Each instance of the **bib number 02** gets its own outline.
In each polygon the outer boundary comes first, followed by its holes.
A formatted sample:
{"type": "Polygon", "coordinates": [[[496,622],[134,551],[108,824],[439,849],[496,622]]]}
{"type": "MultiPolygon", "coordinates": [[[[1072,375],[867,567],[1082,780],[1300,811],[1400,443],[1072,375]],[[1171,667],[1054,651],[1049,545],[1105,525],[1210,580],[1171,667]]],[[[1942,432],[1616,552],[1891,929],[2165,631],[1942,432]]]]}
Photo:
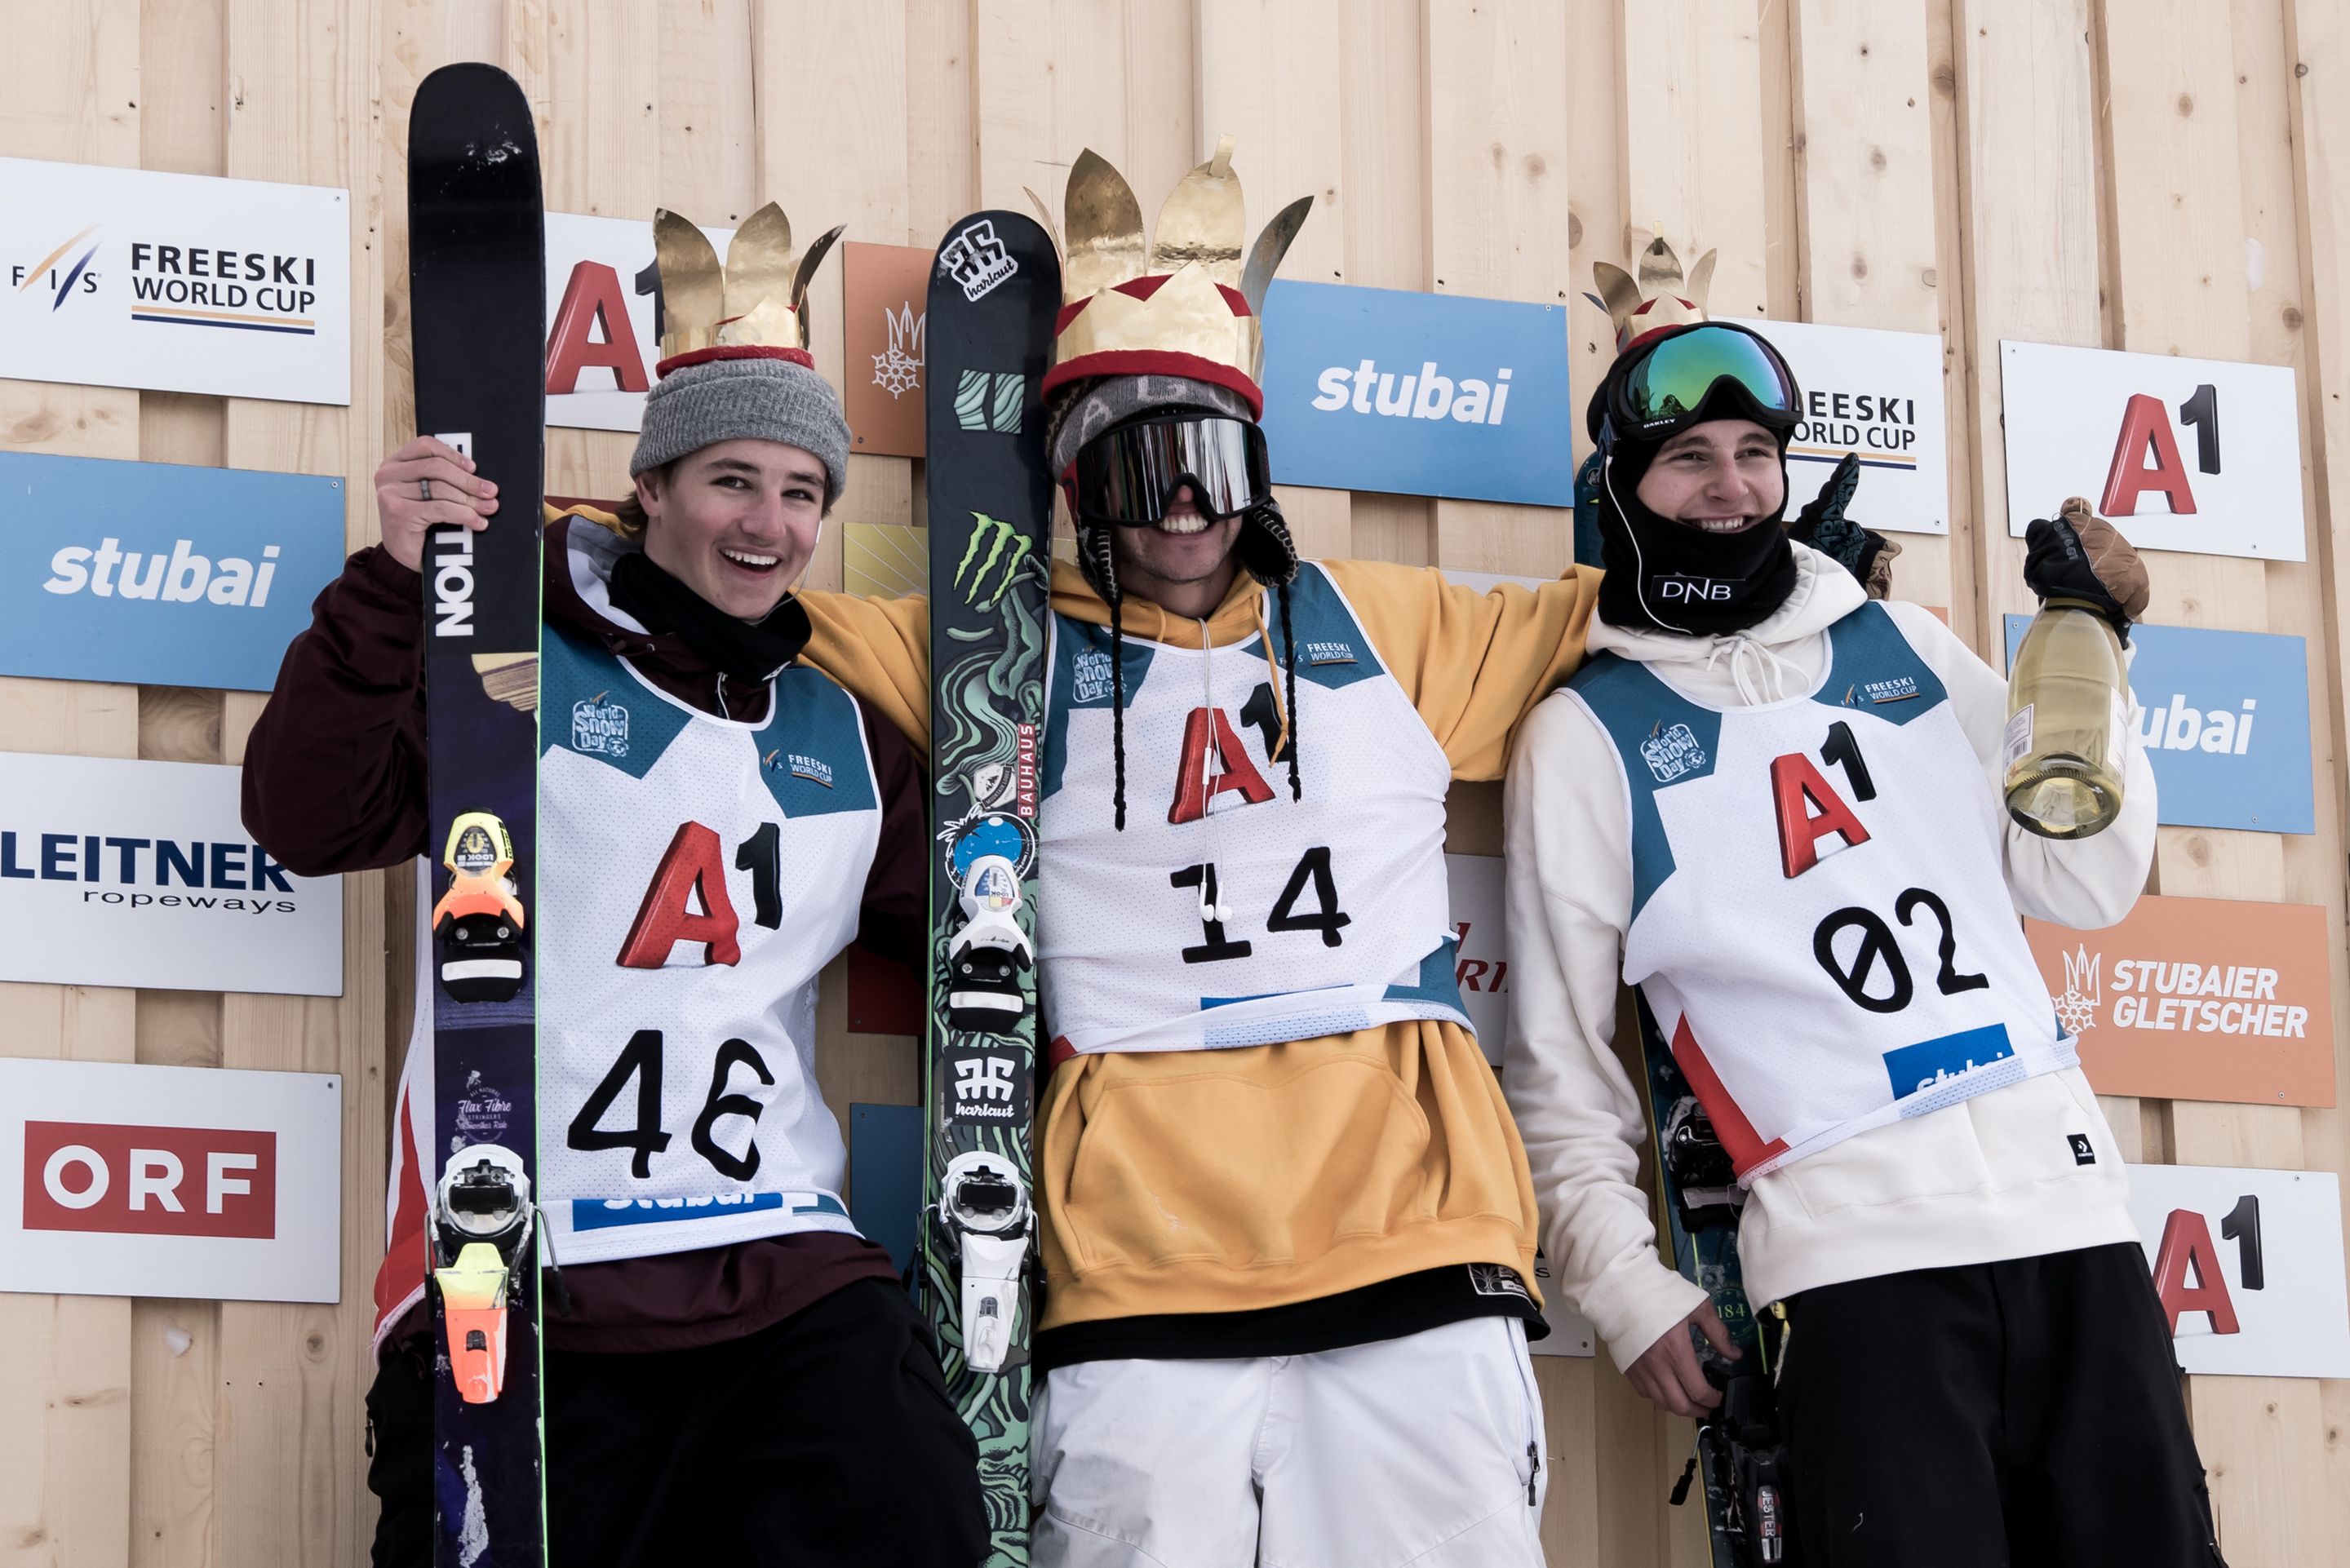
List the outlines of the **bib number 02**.
{"type": "MultiPolygon", "coordinates": [[[[1904,1011],[1914,999],[1915,982],[1894,930],[1875,911],[1854,905],[1832,911],[1816,927],[1812,946],[1818,962],[1853,1003],[1871,1012],[1888,1014],[1904,1011]],[[1857,931],[1857,940],[1840,955],[1837,941],[1848,931],[1857,931]],[[1889,989],[1879,992],[1875,987],[1881,968],[1889,989]]],[[[1949,907],[1938,894],[1919,887],[1906,889],[1895,902],[1896,918],[1908,928],[1920,908],[1931,913],[1939,926],[1938,990],[1946,996],[1990,987],[1985,974],[1961,972],[1957,967],[1957,941],[1949,907]]]]}

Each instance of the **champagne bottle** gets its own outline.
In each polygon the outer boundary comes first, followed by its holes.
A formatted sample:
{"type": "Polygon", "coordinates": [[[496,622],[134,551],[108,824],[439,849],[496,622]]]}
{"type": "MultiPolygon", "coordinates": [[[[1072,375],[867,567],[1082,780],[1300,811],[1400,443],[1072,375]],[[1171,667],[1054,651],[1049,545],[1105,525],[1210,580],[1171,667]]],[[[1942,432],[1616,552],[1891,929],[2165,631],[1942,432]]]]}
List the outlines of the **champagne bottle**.
{"type": "Polygon", "coordinates": [[[2126,666],[2119,639],[2106,615],[2085,600],[2055,597],[2046,600],[2024,633],[2012,670],[2004,748],[2004,802],[2012,819],[2036,835],[2057,839],[2085,838],[2106,828],[2120,810],[2127,718],[2126,666]]]}

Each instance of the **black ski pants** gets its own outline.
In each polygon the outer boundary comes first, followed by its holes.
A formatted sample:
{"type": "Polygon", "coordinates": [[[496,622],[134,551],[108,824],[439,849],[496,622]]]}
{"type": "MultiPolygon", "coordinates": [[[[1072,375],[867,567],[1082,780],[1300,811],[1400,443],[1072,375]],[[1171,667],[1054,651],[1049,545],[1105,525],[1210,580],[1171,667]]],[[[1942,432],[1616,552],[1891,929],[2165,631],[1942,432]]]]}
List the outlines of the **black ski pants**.
{"type": "MultiPolygon", "coordinates": [[[[879,1563],[914,1568],[975,1568],[987,1543],[974,1441],[948,1399],[927,1328],[896,1283],[869,1278],[847,1284],[779,1324],[739,1340],[687,1350],[630,1355],[546,1354],[547,1511],[553,1568],[649,1568],[712,1562],[737,1568],[867,1568],[879,1563]]],[[[386,1360],[366,1401],[376,1443],[368,1481],[383,1504],[372,1553],[375,1568],[432,1568],[430,1344],[420,1336],[386,1360]]]]}
{"type": "Polygon", "coordinates": [[[2124,1243],[1986,1264],[1899,1273],[1817,1288],[1794,1296],[1779,1396],[1803,1564],[1818,1568],[2223,1568],[2168,1326],[2139,1247],[2124,1243]]]}

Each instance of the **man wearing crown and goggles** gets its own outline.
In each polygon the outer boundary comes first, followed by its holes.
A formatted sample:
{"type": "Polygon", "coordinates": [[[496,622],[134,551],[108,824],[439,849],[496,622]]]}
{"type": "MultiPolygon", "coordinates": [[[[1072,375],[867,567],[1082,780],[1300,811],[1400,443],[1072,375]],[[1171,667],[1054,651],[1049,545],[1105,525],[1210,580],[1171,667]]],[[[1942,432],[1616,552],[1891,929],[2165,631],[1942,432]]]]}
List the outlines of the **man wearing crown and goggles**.
{"type": "MultiPolygon", "coordinates": [[[[1638,984],[1743,1190],[1738,1244],[1749,1299],[1785,1312],[1776,1388],[1797,1544],[1804,1563],[1918,1568],[2036,1561],[2208,1567],[2220,1558],[2167,1330],[2127,1208],[2122,1158],[2020,935],[2016,912],[2087,929],[2121,919],[2143,886],[2155,840],[2155,784],[2130,718],[2121,815],[2099,836],[2056,842],[2009,823],[2002,803],[2007,684],[1927,610],[1867,598],[1852,573],[1783,532],[1786,444],[1803,407],[1787,364],[1761,335],[1702,315],[1702,263],[1687,288],[1660,240],[1642,268],[1648,290],[1602,266],[1620,350],[1587,415],[1599,454],[1606,572],[1584,669],[1526,720],[1510,766],[1505,806],[1513,1018],[1503,1078],[1532,1162],[1559,1291],[1592,1319],[1636,1388],[1670,1413],[1700,1417],[1721,1402],[1696,1350],[1737,1354],[1704,1292],[1659,1260],[1655,1212],[1637,1180],[1643,1101],[1613,1049],[1620,980],[1638,984]]],[[[2112,525],[2070,502],[2058,520],[2033,523],[2026,582],[2099,605],[2124,631],[2147,601],[2145,570],[2112,525]]]]}
{"type": "MultiPolygon", "coordinates": [[[[1427,570],[1372,562],[1301,563],[1273,496],[1262,430],[1260,304],[1307,202],[1285,210],[1245,254],[1242,193],[1227,140],[1170,196],[1150,241],[1128,183],[1089,151],[1072,166],[1066,207],[1066,296],[1048,389],[1050,457],[1076,524],[1077,564],[1053,567],[1038,908],[1043,1023],[1050,1042],[1035,1147],[1045,1286],[1037,1357],[1035,1560],[1041,1564],[1503,1564],[1536,1563],[1543,1433],[1524,1337],[1543,1332],[1534,1292],[1534,1210],[1519,1142],[1457,992],[1442,851],[1449,784],[1498,776],[1516,722],[1579,659],[1594,575],[1482,595],[1427,570]]],[[[812,658],[921,739],[930,701],[922,602],[810,597],[812,658]]]]}
{"type": "MultiPolygon", "coordinates": [[[[919,763],[896,730],[802,660],[809,618],[791,592],[846,482],[849,431],[806,350],[805,291],[837,229],[795,257],[785,215],[770,203],[737,230],[723,271],[707,238],[677,213],[657,214],[664,351],[630,466],[637,488],[619,513],[555,516],[546,530],[542,667],[540,1055],[543,1210],[563,1287],[546,1293],[546,1493],[551,1560],[561,1564],[905,1564],[969,1568],[986,1549],[974,1442],[947,1399],[932,1345],[885,1251],[858,1234],[840,1199],[845,1146],[812,1075],[816,974],[852,939],[906,960],[925,950],[928,846],[919,763]]],[[[382,544],[357,553],[291,648],[245,759],[245,822],[279,859],[309,876],[400,864],[427,851],[419,554],[432,525],[484,526],[500,502],[463,456],[425,437],[390,455],[376,473],[382,544]]],[[[379,1568],[431,1563],[433,1360],[424,1252],[434,1108],[431,1009],[421,1005],[402,1077],[376,1334],[382,1366],[369,1399],[379,1568]]]]}

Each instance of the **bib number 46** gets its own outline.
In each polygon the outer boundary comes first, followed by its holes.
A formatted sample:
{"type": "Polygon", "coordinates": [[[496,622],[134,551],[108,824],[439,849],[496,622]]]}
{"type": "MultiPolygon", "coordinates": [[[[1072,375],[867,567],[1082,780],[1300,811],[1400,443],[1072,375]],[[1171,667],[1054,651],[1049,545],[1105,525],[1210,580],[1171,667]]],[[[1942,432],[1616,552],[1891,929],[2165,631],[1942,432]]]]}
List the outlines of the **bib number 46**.
{"type": "MultiPolygon", "coordinates": [[[[668,1148],[673,1136],[662,1127],[663,1032],[643,1028],[634,1033],[567,1128],[567,1147],[586,1152],[624,1147],[632,1150],[631,1176],[649,1180],[652,1156],[668,1148]],[[609,1129],[600,1125],[631,1078],[636,1082],[634,1127],[609,1129]]],[[[721,1174],[736,1182],[749,1181],[759,1168],[760,1152],[755,1140],[755,1124],[764,1107],[756,1098],[731,1090],[730,1079],[736,1066],[747,1066],[763,1085],[773,1086],[775,1077],[754,1047],[740,1038],[728,1038],[718,1049],[705,1101],[690,1131],[691,1147],[721,1174]],[[743,1117],[754,1123],[754,1135],[739,1156],[716,1141],[716,1124],[729,1116],[743,1117]]]]}

